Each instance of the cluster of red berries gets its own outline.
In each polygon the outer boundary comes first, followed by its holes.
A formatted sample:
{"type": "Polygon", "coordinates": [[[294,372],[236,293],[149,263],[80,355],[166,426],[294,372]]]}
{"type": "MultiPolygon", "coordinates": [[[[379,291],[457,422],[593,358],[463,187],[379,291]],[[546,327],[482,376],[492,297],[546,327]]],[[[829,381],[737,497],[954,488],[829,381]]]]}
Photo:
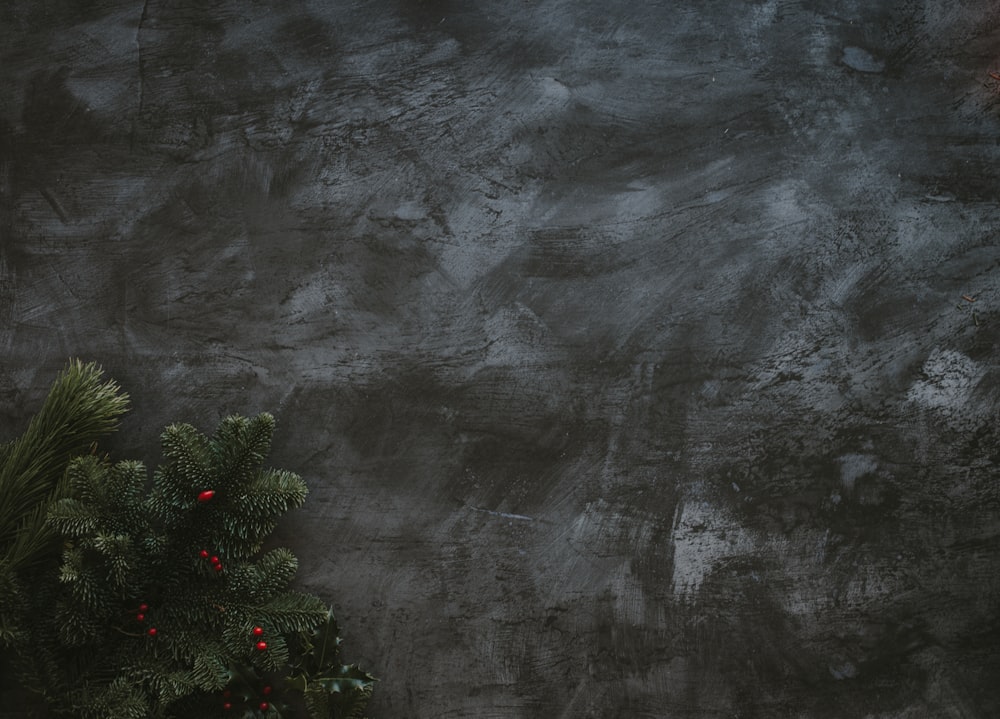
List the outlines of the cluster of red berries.
{"type": "MultiPolygon", "coordinates": [[[[231,692],[227,691],[223,692],[223,696],[227,699],[222,706],[223,710],[227,711],[231,710],[233,706],[232,702],[228,701],[231,696],[231,692]]],[[[270,704],[266,701],[259,702],[258,708],[262,711],[266,711],[270,708],[270,704]]],[[[265,694],[269,694],[271,689],[270,685],[263,688],[265,694]]]]}
{"type": "MultiPolygon", "coordinates": [[[[141,603],[138,607],[135,617],[136,621],[143,623],[146,619],[146,613],[149,609],[149,605],[146,603],[141,603]]],[[[156,627],[149,627],[146,632],[148,636],[155,637],[158,633],[156,627]]]]}
{"type": "MultiPolygon", "coordinates": [[[[228,689],[222,692],[225,701],[222,706],[223,710],[228,711],[232,709],[233,705],[231,701],[232,696],[232,692],[228,689]]],[[[266,711],[271,707],[268,701],[262,701],[258,704],[258,708],[262,711],[266,711]]],[[[273,688],[269,685],[262,688],[261,693],[266,696],[271,694],[273,688]]]]}
{"type": "Polygon", "coordinates": [[[220,558],[216,555],[211,555],[207,549],[203,549],[199,552],[199,556],[203,559],[209,560],[214,571],[221,572],[223,569],[220,558]]]}
{"type": "MultiPolygon", "coordinates": [[[[261,688],[261,694],[266,698],[258,704],[259,711],[267,711],[270,707],[270,703],[265,699],[272,693],[273,689],[270,685],[266,685],[261,688]]],[[[227,689],[223,693],[224,702],[222,708],[227,711],[233,709],[232,698],[232,691],[227,689]]],[[[263,635],[263,627],[255,626],[252,632],[254,637],[259,637],[263,635]]],[[[261,640],[257,642],[256,646],[260,651],[264,651],[267,647],[266,642],[261,640]]]]}

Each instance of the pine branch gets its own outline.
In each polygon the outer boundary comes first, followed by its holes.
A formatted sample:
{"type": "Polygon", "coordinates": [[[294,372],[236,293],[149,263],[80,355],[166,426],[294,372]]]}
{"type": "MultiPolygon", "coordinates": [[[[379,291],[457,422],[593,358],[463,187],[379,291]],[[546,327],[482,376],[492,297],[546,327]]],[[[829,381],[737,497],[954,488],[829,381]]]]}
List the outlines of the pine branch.
{"type": "Polygon", "coordinates": [[[217,468],[225,486],[231,486],[234,481],[239,482],[259,468],[269,452],[275,424],[273,416],[267,413],[262,413],[252,418],[237,416],[229,416],[222,421],[212,440],[213,447],[216,451],[217,461],[217,468]]]}
{"type": "Polygon", "coordinates": [[[90,451],[94,442],[117,428],[119,418],[128,408],[128,397],[113,380],[101,383],[102,370],[94,363],[86,364],[74,359],[56,379],[40,411],[30,422],[24,434],[5,445],[0,457],[0,575],[32,567],[45,556],[53,538],[53,532],[45,526],[45,510],[51,501],[66,492],[64,472],[70,458],[90,451]]]}

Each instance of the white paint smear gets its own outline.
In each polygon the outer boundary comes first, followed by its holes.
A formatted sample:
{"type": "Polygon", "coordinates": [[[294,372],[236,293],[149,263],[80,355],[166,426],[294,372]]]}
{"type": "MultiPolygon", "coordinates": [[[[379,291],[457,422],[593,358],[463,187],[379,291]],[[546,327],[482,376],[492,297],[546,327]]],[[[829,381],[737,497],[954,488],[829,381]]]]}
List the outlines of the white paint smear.
{"type": "Polygon", "coordinates": [[[675,598],[686,601],[692,601],[704,580],[720,561],[727,558],[746,555],[752,552],[754,545],[753,539],[748,531],[742,527],[724,510],[704,502],[690,502],[683,505],[673,530],[674,558],[672,588],[675,598]]]}
{"type": "Polygon", "coordinates": [[[910,401],[931,409],[958,409],[966,402],[969,396],[982,377],[984,370],[980,365],[965,355],[957,351],[935,349],[925,362],[922,368],[923,377],[910,387],[907,397],[910,401]]]}

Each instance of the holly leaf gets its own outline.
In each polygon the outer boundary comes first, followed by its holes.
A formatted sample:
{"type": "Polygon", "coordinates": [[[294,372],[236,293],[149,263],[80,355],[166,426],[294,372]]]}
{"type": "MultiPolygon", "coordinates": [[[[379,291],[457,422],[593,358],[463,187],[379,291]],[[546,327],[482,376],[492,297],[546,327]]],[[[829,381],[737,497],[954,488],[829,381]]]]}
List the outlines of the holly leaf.
{"type": "Polygon", "coordinates": [[[325,620],[315,628],[301,633],[301,639],[304,650],[301,656],[300,671],[310,676],[321,675],[329,668],[339,664],[339,648],[341,641],[339,634],[339,628],[332,610],[328,608],[325,620]]]}
{"type": "Polygon", "coordinates": [[[375,678],[353,665],[345,665],[340,662],[340,644],[339,629],[332,610],[327,610],[326,620],[313,629],[299,633],[300,650],[295,659],[295,664],[287,680],[288,687],[303,693],[310,717],[332,719],[356,719],[361,717],[374,687],[375,678]]]}

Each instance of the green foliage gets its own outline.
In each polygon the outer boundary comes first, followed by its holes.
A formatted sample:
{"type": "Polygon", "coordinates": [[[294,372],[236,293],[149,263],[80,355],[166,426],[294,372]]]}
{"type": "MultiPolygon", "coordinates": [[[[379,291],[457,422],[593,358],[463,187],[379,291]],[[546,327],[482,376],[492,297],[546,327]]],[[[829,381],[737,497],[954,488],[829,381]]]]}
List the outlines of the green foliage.
{"type": "Polygon", "coordinates": [[[66,473],[66,495],[50,504],[46,531],[56,532],[63,540],[62,563],[53,579],[33,587],[47,609],[28,620],[21,664],[30,686],[44,696],[55,712],[82,718],[218,716],[226,704],[236,715],[278,717],[307,716],[343,719],[360,717],[373,688],[373,677],[340,663],[336,625],[326,605],[317,597],[290,589],[298,565],[295,556],[284,547],[261,551],[280,515],[304,503],[308,489],[297,474],[263,467],[274,429],[274,419],[265,413],[253,418],[228,417],[210,438],[183,424],[169,426],[162,435],[164,460],[150,478],[141,462],[111,462],[92,455],[73,459],[66,473]]]}
{"type": "Polygon", "coordinates": [[[46,522],[46,512],[51,502],[65,495],[68,489],[65,473],[67,463],[73,457],[92,451],[97,441],[117,428],[119,418],[127,410],[128,398],[114,381],[101,382],[102,372],[98,365],[72,361],[54,382],[42,406],[21,436],[0,446],[0,646],[11,644],[23,637],[24,615],[29,608],[30,597],[26,587],[34,582],[34,576],[59,559],[58,536],[46,522]]]}
{"type": "Polygon", "coordinates": [[[341,642],[338,626],[332,612],[328,612],[325,622],[309,631],[302,632],[299,637],[300,651],[293,661],[287,684],[303,693],[311,717],[360,719],[373,689],[373,678],[355,666],[342,664],[339,651],[341,642]]]}
{"type": "Polygon", "coordinates": [[[0,571],[15,571],[29,568],[44,556],[46,543],[51,537],[44,521],[48,503],[63,490],[62,480],[66,465],[71,457],[87,452],[96,441],[117,428],[118,418],[127,410],[128,398],[113,381],[101,383],[102,372],[97,365],[73,361],[56,379],[41,409],[30,422],[24,434],[0,447],[0,571]]]}

